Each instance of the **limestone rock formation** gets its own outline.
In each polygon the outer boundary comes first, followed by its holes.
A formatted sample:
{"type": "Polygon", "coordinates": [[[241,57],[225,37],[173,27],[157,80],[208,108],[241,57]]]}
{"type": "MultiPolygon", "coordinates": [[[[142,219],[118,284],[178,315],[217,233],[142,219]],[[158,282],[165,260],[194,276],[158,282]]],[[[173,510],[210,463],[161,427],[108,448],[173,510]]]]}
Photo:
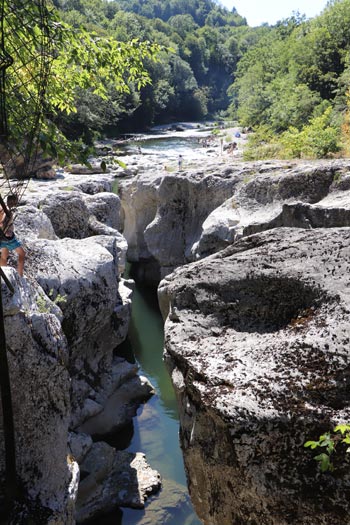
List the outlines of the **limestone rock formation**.
{"type": "Polygon", "coordinates": [[[72,383],[72,423],[73,427],[102,410],[107,398],[112,394],[116,386],[114,379],[113,368],[119,366],[113,356],[113,351],[126,337],[130,315],[131,301],[131,289],[120,287],[124,292],[124,298],[120,295],[117,266],[118,256],[114,237],[107,236],[82,239],[39,240],[33,241],[27,249],[27,258],[26,273],[33,276],[49,296],[57,302],[63,314],[62,326],[68,340],[69,348],[69,367],[72,383]]]}
{"type": "Polygon", "coordinates": [[[57,238],[51,222],[47,215],[33,205],[26,206],[21,206],[18,210],[16,218],[16,233],[20,239],[26,242],[36,239],[49,239],[53,240],[57,238]]]}
{"type": "Polygon", "coordinates": [[[118,506],[125,506],[135,508],[143,508],[148,496],[160,489],[160,477],[157,471],[151,469],[145,460],[144,454],[124,451],[117,451],[106,443],[96,442],[91,448],[82,463],[81,468],[84,478],[80,484],[77,503],[77,522],[80,523],[101,512],[109,511],[118,506]]]}
{"type": "MultiPolygon", "coordinates": [[[[153,525],[157,524],[166,525],[198,525],[198,520],[194,513],[190,498],[188,494],[187,487],[168,479],[162,479],[162,489],[160,495],[147,502],[147,511],[139,516],[137,520],[137,525],[153,525]]],[[[128,514],[125,519],[128,520],[128,514]]]]}
{"type": "MultiPolygon", "coordinates": [[[[66,340],[57,317],[53,314],[41,311],[38,300],[44,293],[37,283],[21,280],[13,269],[8,268],[4,270],[16,292],[11,296],[6,286],[2,283],[3,306],[5,318],[5,327],[11,383],[15,433],[18,479],[24,492],[24,503],[14,522],[18,524],[29,523],[35,516],[30,511],[30,501],[38,504],[47,511],[48,519],[56,515],[56,523],[69,525],[74,523],[74,502],[76,497],[78,474],[73,462],[67,458],[67,438],[70,415],[70,399],[69,395],[70,381],[67,369],[68,351],[66,340]],[[20,513],[25,517],[21,522],[20,513]]],[[[3,414],[0,407],[0,441],[1,445],[0,464],[0,479],[3,484],[4,468],[3,414]]]]}
{"type": "Polygon", "coordinates": [[[347,174],[350,164],[346,161],[322,161],[311,163],[283,163],[276,161],[269,163],[253,163],[245,167],[246,172],[243,183],[237,189],[233,196],[212,212],[203,224],[202,233],[197,243],[193,246],[192,251],[194,258],[201,258],[209,254],[214,253],[230,244],[239,237],[281,226],[303,228],[345,226],[349,221],[341,211],[344,207],[344,202],[348,200],[347,187],[337,184],[347,174]]]}
{"type": "MultiPolygon", "coordinates": [[[[16,386],[15,407],[18,413],[17,418],[20,476],[30,498],[23,507],[17,508],[11,525],[29,525],[33,516],[47,525],[68,525],[74,522],[74,509],[79,477],[79,470],[74,453],[81,463],[93,444],[87,439],[85,445],[77,446],[77,440],[72,440],[72,430],[99,413],[104,414],[111,401],[117,399],[113,422],[129,423],[140,403],[145,401],[153,392],[151,385],[138,376],[138,367],[114,355],[114,350],[126,337],[130,318],[132,282],[122,279],[120,273],[124,270],[127,245],[125,239],[119,232],[119,198],[110,193],[112,181],[88,179],[79,175],[79,184],[70,179],[66,190],[59,178],[52,182],[32,181],[25,197],[26,205],[19,208],[16,221],[16,233],[24,241],[26,253],[25,278],[20,280],[10,267],[9,271],[16,280],[16,293],[12,297],[4,295],[6,301],[6,314],[11,321],[7,328],[13,375],[16,386]],[[69,443],[70,455],[67,446],[68,428],[71,432],[69,443]]],[[[138,471],[151,469],[143,459],[138,465],[138,471]]],[[[103,492],[109,481],[100,477],[102,470],[98,475],[103,492]]],[[[0,477],[2,481],[4,468],[2,452],[0,456],[0,477]]],[[[100,512],[106,502],[102,497],[95,511],[100,512]]],[[[148,478],[143,481],[143,493],[149,490],[148,478]]],[[[0,428],[0,446],[3,450],[3,436],[0,428]]],[[[9,264],[15,265],[15,257],[11,254],[9,264]]],[[[118,470],[116,458],[114,470],[118,470]]]]}
{"type": "Polygon", "coordinates": [[[242,236],[276,227],[285,226],[309,228],[342,226],[349,223],[347,216],[350,165],[348,160],[316,161],[264,161],[248,163],[231,163],[218,159],[216,163],[209,161],[205,167],[197,166],[184,172],[169,174],[165,172],[161,175],[158,171],[140,173],[135,179],[120,182],[120,195],[124,217],[124,234],[129,243],[130,259],[146,264],[153,263],[155,280],[158,266],[158,277],[167,275],[175,268],[191,261],[199,259],[223,249],[242,236]]]}
{"type": "Polygon", "coordinates": [[[239,525],[246,523],[257,525],[343,525],[349,523],[349,499],[350,489],[349,460],[345,454],[336,462],[334,474],[320,472],[311,452],[302,446],[306,440],[316,438],[338,422],[350,421],[349,379],[349,346],[350,228],[314,229],[280,228],[241,239],[224,251],[178,269],[160,283],[159,295],[164,317],[170,312],[165,325],[165,355],[178,396],[181,424],[181,437],[191,496],[198,514],[206,525],[239,525]]]}
{"type": "Polygon", "coordinates": [[[88,236],[88,229],[89,211],[80,192],[72,191],[71,192],[52,194],[43,200],[40,204],[42,210],[49,218],[56,234],[59,237],[83,238],[88,236]]]}
{"type": "Polygon", "coordinates": [[[150,180],[144,179],[132,179],[122,182],[119,189],[119,195],[121,199],[122,209],[122,226],[123,232],[128,244],[128,256],[130,261],[137,261],[150,258],[151,254],[147,247],[144,237],[144,231],[154,218],[157,210],[157,190],[160,180],[159,176],[157,179],[151,178],[150,180]]]}
{"type": "Polygon", "coordinates": [[[177,174],[167,174],[162,177],[143,175],[134,180],[121,182],[119,194],[121,199],[124,218],[123,233],[128,242],[129,247],[128,254],[130,260],[143,262],[154,260],[160,269],[160,276],[164,276],[178,266],[192,260],[191,249],[200,236],[202,223],[210,212],[232,195],[235,187],[241,178],[230,175],[232,170],[228,168],[222,173],[218,171],[207,174],[203,171],[185,175],[177,174]]]}
{"type": "Polygon", "coordinates": [[[95,216],[98,221],[115,230],[120,230],[121,226],[120,221],[120,210],[121,206],[119,197],[113,193],[102,192],[98,194],[84,196],[85,203],[90,213],[95,216]]]}

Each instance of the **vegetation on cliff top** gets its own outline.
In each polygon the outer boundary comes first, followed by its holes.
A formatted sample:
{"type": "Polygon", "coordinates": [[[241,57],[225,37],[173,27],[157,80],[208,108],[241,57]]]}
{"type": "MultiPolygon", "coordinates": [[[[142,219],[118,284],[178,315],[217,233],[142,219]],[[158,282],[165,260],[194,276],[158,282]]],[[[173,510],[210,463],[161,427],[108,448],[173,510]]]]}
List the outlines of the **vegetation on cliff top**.
{"type": "Polygon", "coordinates": [[[350,0],[331,0],[321,15],[309,21],[297,13],[273,26],[250,28],[234,7],[231,12],[213,0],[54,0],[65,21],[74,27],[83,24],[89,30],[126,42],[136,37],[165,46],[157,62],[146,61],[146,68],[152,82],[138,92],[130,84],[130,91],[122,96],[110,86],[108,107],[99,106],[89,90],[79,90],[77,103],[78,114],[68,117],[62,116],[61,123],[68,135],[79,134],[88,139],[98,130],[105,132],[131,131],[171,120],[199,120],[209,116],[229,117],[238,120],[240,124],[255,131],[252,141],[246,152],[246,159],[261,157],[322,157],[349,152],[348,86],[350,77],[350,0]]]}
{"type": "Polygon", "coordinates": [[[331,0],[321,15],[311,20],[296,16],[279,23],[260,38],[258,42],[247,51],[239,62],[234,82],[230,88],[232,99],[230,110],[231,116],[235,115],[244,126],[248,126],[257,131],[252,147],[247,152],[247,157],[252,159],[256,156],[309,157],[324,157],[338,152],[349,153],[349,119],[350,41],[350,0],[331,0]]]}
{"type": "Polygon", "coordinates": [[[117,0],[54,0],[62,18],[73,27],[84,25],[87,29],[123,42],[138,38],[142,41],[157,42],[165,47],[157,62],[146,61],[146,68],[152,82],[138,93],[130,83],[130,92],[122,96],[114,91],[114,86],[110,86],[108,107],[100,108],[89,91],[79,91],[77,104],[78,114],[63,121],[67,131],[86,134],[94,130],[102,130],[110,133],[139,130],[158,123],[182,120],[200,120],[207,116],[226,110],[230,102],[227,90],[234,79],[234,73],[238,61],[249,44],[253,30],[247,27],[245,20],[234,9],[230,12],[211,0],[157,0],[135,1],[117,0]]]}
{"type": "Polygon", "coordinates": [[[246,151],[246,159],[266,157],[321,157],[350,153],[349,131],[350,27],[350,0],[331,0],[321,15],[310,21],[297,14],[272,26],[249,27],[234,7],[230,12],[214,0],[53,0],[61,29],[57,44],[59,57],[54,62],[50,94],[49,123],[42,137],[43,144],[54,154],[71,148],[73,140],[89,146],[97,136],[139,130],[160,123],[182,120],[199,120],[209,117],[229,117],[255,132],[246,151]]]}

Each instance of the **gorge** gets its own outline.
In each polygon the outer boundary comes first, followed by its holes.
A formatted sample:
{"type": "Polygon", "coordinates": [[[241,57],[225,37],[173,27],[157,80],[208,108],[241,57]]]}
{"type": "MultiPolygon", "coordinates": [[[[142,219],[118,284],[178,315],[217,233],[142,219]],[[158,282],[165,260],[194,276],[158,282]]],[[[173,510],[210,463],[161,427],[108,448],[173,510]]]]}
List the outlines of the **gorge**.
{"type": "MultiPolygon", "coordinates": [[[[19,475],[33,503],[49,510],[43,523],[81,523],[115,506],[143,507],[146,496],[159,488],[159,475],[141,454],[119,451],[100,441],[94,443],[90,436],[121,430],[153,391],[147,379],[137,374],[137,367],[113,352],[127,336],[133,283],[121,277],[126,258],[138,264],[138,279],[158,285],[159,302],[165,321],[165,358],[178,399],[181,429],[180,434],[191,497],[200,519],[207,525],[250,524],[347,525],[349,481],[346,456],[335,475],[320,473],[312,456],[302,444],[340,421],[348,421],[349,341],[348,300],[350,164],[347,160],[243,162],[233,155],[222,154],[217,146],[185,160],[182,172],[176,170],[177,155],[165,161],[147,153],[128,157],[128,170],[114,167],[111,173],[96,175],[61,175],[52,181],[32,181],[16,220],[18,235],[25,239],[28,256],[23,282],[10,267],[5,270],[17,290],[14,297],[5,296],[4,304],[12,381],[15,386],[14,406],[18,436],[19,475]],[[112,419],[102,415],[112,393],[121,400],[112,419]],[[118,181],[118,196],[111,192],[115,176],[118,181]]],[[[22,512],[28,517],[32,511],[28,506],[22,512]]]]}

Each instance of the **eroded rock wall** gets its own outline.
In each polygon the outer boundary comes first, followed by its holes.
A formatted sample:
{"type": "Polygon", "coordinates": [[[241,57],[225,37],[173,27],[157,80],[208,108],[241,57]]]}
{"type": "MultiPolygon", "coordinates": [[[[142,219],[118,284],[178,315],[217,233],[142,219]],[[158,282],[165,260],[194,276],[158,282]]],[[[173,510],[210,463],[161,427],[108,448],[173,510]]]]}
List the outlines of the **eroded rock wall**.
{"type": "MultiPolygon", "coordinates": [[[[38,297],[45,295],[43,291],[35,281],[30,282],[20,279],[14,269],[9,268],[5,271],[16,292],[12,296],[2,280],[2,290],[7,348],[11,386],[15,433],[17,478],[23,495],[47,509],[47,523],[66,525],[74,523],[74,505],[78,484],[78,470],[74,461],[68,457],[67,445],[68,429],[71,411],[70,400],[70,377],[67,369],[68,359],[68,346],[58,317],[48,311],[51,301],[47,298],[47,312],[43,312],[39,307],[38,297]]],[[[0,479],[4,480],[5,466],[4,462],[3,419],[2,409],[0,407],[0,479]]],[[[18,515],[13,517],[14,523],[24,524],[35,518],[28,508],[23,507],[23,518],[18,515]]]]}
{"type": "MultiPolygon", "coordinates": [[[[145,458],[124,455],[121,459],[113,448],[104,444],[107,456],[112,459],[107,468],[103,456],[96,453],[96,447],[83,424],[89,422],[89,432],[96,435],[102,427],[94,422],[97,415],[104,418],[103,432],[121,429],[134,416],[139,405],[154,392],[147,379],[138,376],[138,367],[115,355],[115,349],[127,336],[131,308],[132,282],[121,278],[121,272],[125,269],[126,241],[118,230],[120,223],[120,202],[118,197],[110,192],[111,184],[102,178],[97,181],[80,176],[77,180],[32,181],[25,197],[25,205],[19,207],[16,218],[16,233],[23,240],[26,253],[25,276],[21,280],[12,268],[7,269],[15,280],[16,295],[8,301],[6,330],[13,388],[19,476],[28,498],[22,509],[16,507],[13,524],[26,525],[34,519],[46,525],[68,525],[75,523],[79,473],[75,457],[84,465],[85,489],[80,489],[78,519],[82,520],[104,511],[116,493],[124,490],[123,505],[143,505],[149,493],[160,488],[159,474],[147,466],[145,458]],[[122,479],[122,474],[134,478],[133,490],[118,485],[122,479]],[[139,491],[136,481],[142,478],[142,486],[139,491]],[[106,410],[114,402],[113,418],[111,409],[106,410]]],[[[0,431],[0,478],[4,473],[4,438],[0,431]]],[[[9,261],[10,267],[17,263],[12,253],[9,261]]]]}
{"type": "Polygon", "coordinates": [[[180,409],[181,437],[191,496],[198,514],[206,525],[240,525],[248,523],[256,525],[344,525],[349,523],[350,480],[348,460],[345,453],[336,464],[334,473],[321,473],[311,452],[302,446],[306,440],[315,438],[341,421],[350,421],[349,383],[350,379],[349,322],[350,228],[341,228],[312,230],[281,228],[244,238],[222,252],[177,270],[160,283],[159,296],[164,316],[168,316],[165,325],[165,355],[177,394],[180,409]]]}
{"type": "Polygon", "coordinates": [[[174,268],[209,255],[227,247],[240,237],[281,226],[306,228],[321,227],[336,227],[349,225],[349,180],[350,165],[347,160],[317,161],[312,162],[302,161],[266,161],[246,163],[230,161],[219,157],[216,162],[209,158],[206,165],[196,166],[179,173],[154,172],[140,173],[136,178],[120,182],[121,203],[124,216],[124,233],[129,243],[129,255],[133,261],[157,264],[153,280],[171,273],[174,268]]]}

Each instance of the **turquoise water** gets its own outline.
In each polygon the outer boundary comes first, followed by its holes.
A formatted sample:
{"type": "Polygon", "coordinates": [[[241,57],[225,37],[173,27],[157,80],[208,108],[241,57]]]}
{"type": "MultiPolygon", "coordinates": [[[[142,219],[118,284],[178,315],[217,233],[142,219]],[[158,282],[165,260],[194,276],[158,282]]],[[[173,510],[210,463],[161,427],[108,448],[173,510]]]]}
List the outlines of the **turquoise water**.
{"type": "MultiPolygon", "coordinates": [[[[163,322],[159,309],[155,290],[137,284],[133,298],[132,319],[129,334],[129,338],[135,357],[141,368],[140,373],[146,376],[155,388],[157,393],[144,405],[139,410],[138,417],[134,418],[134,434],[128,450],[145,452],[149,464],[160,472],[164,485],[169,484],[171,489],[173,481],[176,485],[176,489],[187,494],[186,476],[184,471],[183,460],[178,437],[179,426],[176,400],[170,378],[162,359],[163,347],[163,322]]],[[[170,525],[200,525],[201,521],[197,518],[188,499],[183,506],[171,507],[165,490],[153,499],[161,505],[168,508],[166,523],[170,525]]],[[[132,525],[143,522],[138,520],[139,511],[133,511],[129,509],[123,509],[122,525],[132,525]]],[[[152,520],[152,501],[144,513],[149,512],[150,523],[159,524],[152,520]]],[[[153,518],[156,520],[156,511],[153,518]]]]}
{"type": "Polygon", "coordinates": [[[119,437],[114,444],[126,450],[145,452],[148,463],[161,474],[163,487],[159,494],[150,498],[145,510],[119,509],[90,523],[92,525],[201,525],[201,521],[196,516],[188,495],[182,455],[178,435],[179,427],[177,407],[174,393],[169,376],[162,359],[163,347],[163,323],[159,309],[155,290],[137,284],[133,297],[132,317],[128,339],[118,350],[118,353],[131,360],[135,358],[140,366],[140,373],[148,378],[156,390],[156,394],[140,408],[131,428],[126,429],[126,442],[122,447],[119,437]]]}

